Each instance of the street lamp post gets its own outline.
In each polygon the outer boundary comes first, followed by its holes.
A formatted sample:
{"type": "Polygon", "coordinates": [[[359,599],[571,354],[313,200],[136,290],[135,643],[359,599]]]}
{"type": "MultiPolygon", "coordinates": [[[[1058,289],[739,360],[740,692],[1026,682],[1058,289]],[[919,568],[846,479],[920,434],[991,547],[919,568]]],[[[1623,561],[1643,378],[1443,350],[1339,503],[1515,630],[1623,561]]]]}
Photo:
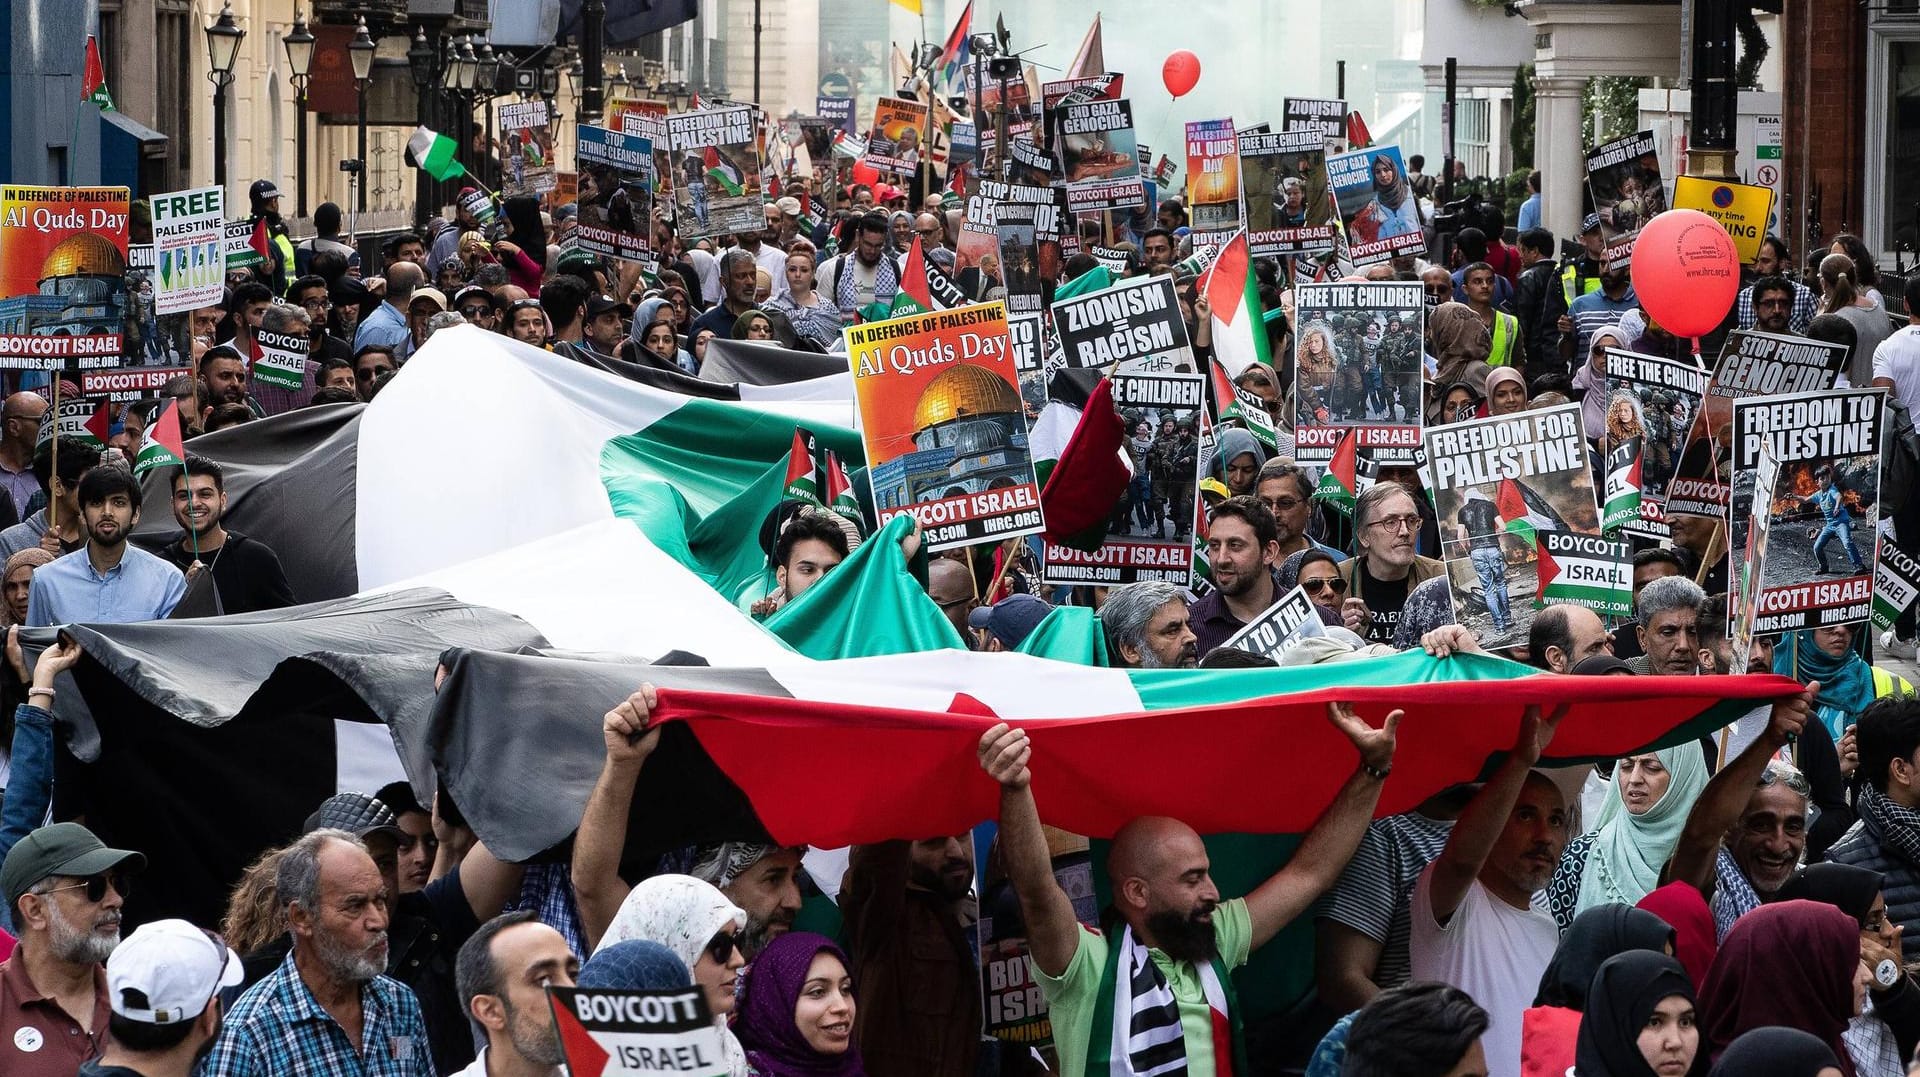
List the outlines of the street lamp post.
{"type": "Polygon", "coordinates": [[[476,175],[485,180],[487,163],[493,157],[494,119],[494,99],[497,95],[500,71],[503,65],[511,69],[511,63],[502,64],[489,40],[483,39],[477,52],[476,87],[484,102],[481,134],[477,141],[487,152],[476,151],[476,175]]]}
{"type": "Polygon", "coordinates": [[[283,39],[283,45],[287,56],[291,81],[295,89],[296,101],[296,217],[303,218],[308,217],[307,184],[307,90],[310,68],[316,40],[309,28],[303,13],[297,12],[292,30],[283,39]]]}
{"type": "Polygon", "coordinates": [[[461,147],[465,155],[465,163],[469,170],[477,173],[477,161],[475,157],[473,126],[474,91],[477,83],[479,62],[470,36],[463,36],[460,43],[457,61],[453,64],[455,79],[456,98],[461,105],[461,147]]]}
{"type": "Polygon", "coordinates": [[[581,91],[581,102],[578,110],[580,123],[599,124],[602,120],[605,101],[602,66],[604,62],[604,26],[607,9],[605,0],[584,0],[581,9],[580,60],[585,78],[581,91]]]}
{"type": "MultiPolygon", "coordinates": [[[[419,125],[434,128],[431,105],[437,57],[436,52],[423,27],[418,26],[407,55],[410,76],[416,91],[416,106],[419,125]]],[[[433,199],[432,179],[424,169],[415,169],[416,189],[414,223],[416,227],[423,226],[427,218],[427,207],[433,199]]]]}
{"type": "Polygon", "coordinates": [[[237,25],[229,3],[225,3],[216,21],[205,29],[210,66],[209,77],[214,86],[214,183],[224,188],[226,181],[226,91],[233,78],[232,70],[246,31],[237,25]]]}
{"type": "Polygon", "coordinates": [[[367,93],[371,80],[371,70],[377,45],[370,35],[364,16],[359,16],[356,33],[348,46],[357,92],[357,154],[360,162],[357,210],[361,213],[367,212],[369,171],[367,143],[367,93]]]}

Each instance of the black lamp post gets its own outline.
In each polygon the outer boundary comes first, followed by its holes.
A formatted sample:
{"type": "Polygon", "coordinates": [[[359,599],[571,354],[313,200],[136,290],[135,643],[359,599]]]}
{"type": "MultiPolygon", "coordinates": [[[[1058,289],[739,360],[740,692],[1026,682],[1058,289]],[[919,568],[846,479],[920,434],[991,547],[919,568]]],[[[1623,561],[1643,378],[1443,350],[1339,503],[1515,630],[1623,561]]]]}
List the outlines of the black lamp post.
{"type": "Polygon", "coordinates": [[[287,56],[291,81],[296,91],[296,216],[302,218],[308,217],[307,186],[307,90],[310,68],[316,40],[309,28],[303,13],[297,12],[293,28],[283,39],[283,45],[287,56]]]}
{"type": "Polygon", "coordinates": [[[246,31],[237,25],[229,3],[225,3],[216,21],[205,29],[210,66],[209,77],[214,86],[214,178],[216,184],[224,188],[226,181],[226,91],[232,80],[232,70],[246,31]]]}
{"type": "Polygon", "coordinates": [[[371,80],[371,71],[377,45],[369,34],[365,19],[363,15],[358,19],[355,37],[349,43],[348,47],[357,90],[357,153],[360,163],[357,209],[361,213],[367,212],[369,171],[367,143],[367,93],[371,80]]]}
{"type": "Polygon", "coordinates": [[[471,171],[478,172],[473,133],[474,121],[473,117],[474,93],[477,82],[479,62],[470,36],[462,36],[457,59],[453,66],[455,78],[456,97],[461,106],[460,137],[465,163],[471,171]]]}
{"type": "Polygon", "coordinates": [[[498,93],[498,85],[501,68],[505,66],[510,72],[512,63],[502,64],[489,40],[483,38],[478,47],[475,85],[478,96],[483,103],[481,135],[477,140],[486,152],[476,151],[476,173],[485,179],[487,166],[496,151],[493,144],[494,134],[494,100],[498,93]]]}
{"type": "MultiPolygon", "coordinates": [[[[432,93],[435,81],[437,54],[423,26],[417,28],[407,55],[409,71],[416,93],[417,118],[420,125],[434,129],[432,114],[432,93]]],[[[433,198],[432,179],[423,169],[415,169],[416,179],[415,216],[414,223],[416,227],[423,225],[427,217],[427,208],[433,198]]]]}

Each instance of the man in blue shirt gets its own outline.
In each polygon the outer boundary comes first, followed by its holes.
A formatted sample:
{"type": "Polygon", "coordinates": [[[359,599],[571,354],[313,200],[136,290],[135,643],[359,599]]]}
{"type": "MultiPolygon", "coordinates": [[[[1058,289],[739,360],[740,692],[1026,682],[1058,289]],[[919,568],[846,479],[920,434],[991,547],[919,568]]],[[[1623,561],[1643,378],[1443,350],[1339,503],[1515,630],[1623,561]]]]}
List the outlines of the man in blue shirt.
{"type": "Polygon", "coordinates": [[[1600,274],[1600,289],[1577,297],[1570,304],[1568,313],[1573,326],[1574,345],[1571,353],[1575,356],[1586,356],[1595,329],[1619,324],[1622,315],[1638,306],[1638,300],[1630,281],[1629,264],[1623,263],[1608,265],[1600,274]]]}
{"type": "Polygon", "coordinates": [[[78,496],[81,523],[88,539],[84,548],[58,558],[35,572],[29,595],[28,626],[45,626],[82,623],[122,623],[167,618],[187,590],[185,576],[165,560],[128,544],[127,537],[138,520],[142,494],[140,484],[127,469],[117,466],[92,468],[80,481],[78,496]]]}
{"type": "Polygon", "coordinates": [[[394,347],[396,355],[404,355],[412,339],[407,314],[413,292],[426,283],[424,272],[412,262],[401,261],[390,264],[385,276],[386,300],[364,316],[360,322],[353,344],[356,351],[373,343],[394,347]]]}
{"type": "Polygon", "coordinates": [[[1541,189],[1541,173],[1537,170],[1532,170],[1526,180],[1529,196],[1519,207],[1516,231],[1521,233],[1540,227],[1542,206],[1541,189]]]}

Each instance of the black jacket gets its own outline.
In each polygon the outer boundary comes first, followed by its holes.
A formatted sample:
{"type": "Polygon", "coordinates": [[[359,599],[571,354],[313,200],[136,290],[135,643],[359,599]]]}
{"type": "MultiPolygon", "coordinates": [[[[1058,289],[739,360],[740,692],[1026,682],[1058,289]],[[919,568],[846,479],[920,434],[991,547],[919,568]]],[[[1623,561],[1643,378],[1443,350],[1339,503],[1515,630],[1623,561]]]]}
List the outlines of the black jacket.
{"type": "MultiPolygon", "coordinates": [[[[223,613],[230,614],[288,607],[297,604],[278,557],[269,546],[230,529],[219,551],[203,551],[200,559],[211,566],[223,613]]],[[[184,571],[193,563],[194,554],[185,532],[180,532],[158,553],[184,571]]]]}

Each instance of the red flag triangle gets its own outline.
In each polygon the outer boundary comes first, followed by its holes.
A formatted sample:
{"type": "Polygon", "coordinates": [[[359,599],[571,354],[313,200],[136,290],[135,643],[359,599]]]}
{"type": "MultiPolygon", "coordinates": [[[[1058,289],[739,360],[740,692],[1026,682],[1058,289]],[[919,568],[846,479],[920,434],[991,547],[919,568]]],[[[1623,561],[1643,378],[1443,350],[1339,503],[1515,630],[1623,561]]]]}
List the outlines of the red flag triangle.
{"type": "Polygon", "coordinates": [[[177,458],[184,460],[186,455],[178,407],[178,398],[171,399],[147,432],[148,439],[164,447],[177,458]]]}
{"type": "Polygon", "coordinates": [[[1539,546],[1537,559],[1538,589],[1537,593],[1544,596],[1547,590],[1560,573],[1560,567],[1548,551],[1544,543],[1539,546]]]}
{"type": "Polygon", "coordinates": [[[94,412],[84,424],[86,429],[103,445],[108,441],[111,427],[111,405],[103,400],[96,408],[94,412]]]}

